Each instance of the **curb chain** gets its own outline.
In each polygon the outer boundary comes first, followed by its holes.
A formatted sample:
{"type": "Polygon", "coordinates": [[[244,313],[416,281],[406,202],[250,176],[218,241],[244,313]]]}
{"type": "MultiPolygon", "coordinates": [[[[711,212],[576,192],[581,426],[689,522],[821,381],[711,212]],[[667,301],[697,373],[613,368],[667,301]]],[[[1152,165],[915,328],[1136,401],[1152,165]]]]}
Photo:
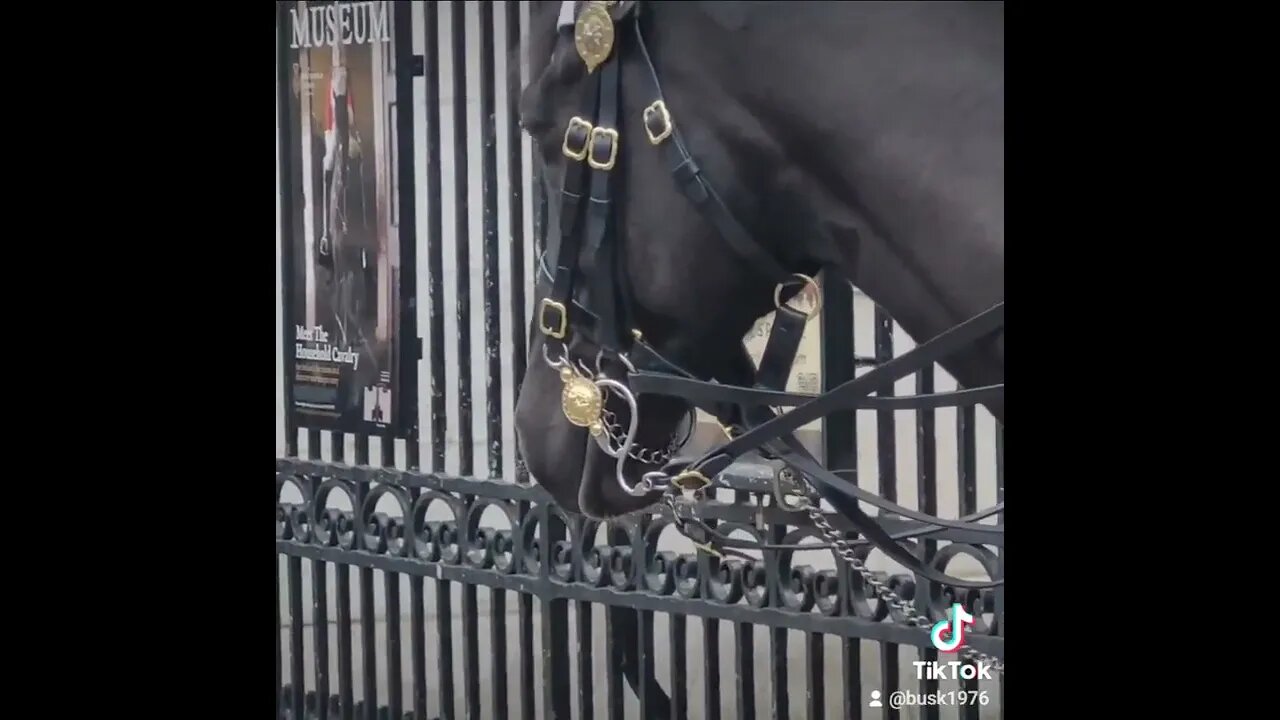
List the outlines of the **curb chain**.
{"type": "MultiPolygon", "coordinates": [[[[847,540],[831,526],[825,515],[818,509],[820,499],[806,480],[805,485],[810,493],[806,511],[812,520],[828,541],[835,546],[839,554],[852,568],[858,572],[881,600],[905,616],[906,624],[927,629],[932,623],[875,576],[873,572],[865,566],[847,540]]],[[[966,659],[985,662],[996,672],[1003,674],[1004,664],[994,657],[969,647],[965,647],[960,650],[960,655],[966,659]]]]}
{"type": "MultiPolygon", "coordinates": [[[[911,604],[900,597],[863,564],[850,544],[829,522],[824,514],[819,510],[820,498],[806,480],[805,485],[809,490],[808,501],[804,509],[825,538],[837,549],[839,556],[861,575],[865,583],[870,586],[881,600],[904,616],[907,625],[924,629],[933,626],[928,618],[920,614],[911,604]]],[[[969,660],[985,662],[995,672],[1003,674],[1004,667],[1003,662],[992,656],[966,646],[959,651],[960,656],[969,660]]],[[[667,493],[663,499],[672,512],[677,528],[681,527],[682,515],[674,493],[667,493]]],[[[695,502],[691,499],[682,504],[688,504],[690,519],[699,520],[695,502]]]]}
{"type": "MultiPolygon", "coordinates": [[[[627,456],[644,464],[657,465],[669,460],[674,449],[675,438],[674,435],[671,439],[671,444],[666,450],[654,450],[633,445],[628,451],[627,456]]],[[[626,434],[620,424],[616,422],[616,414],[604,407],[602,414],[609,435],[614,444],[615,449],[625,442],[626,434]]]]}

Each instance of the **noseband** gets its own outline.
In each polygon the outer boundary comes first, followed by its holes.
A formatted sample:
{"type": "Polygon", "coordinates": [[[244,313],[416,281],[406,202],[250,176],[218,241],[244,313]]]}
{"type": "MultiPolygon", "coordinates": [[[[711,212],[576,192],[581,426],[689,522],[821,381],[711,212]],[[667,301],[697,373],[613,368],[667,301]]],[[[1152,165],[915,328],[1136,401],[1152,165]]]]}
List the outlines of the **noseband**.
{"type": "Polygon", "coordinates": [[[823,467],[792,434],[804,425],[837,411],[925,409],[971,405],[1003,398],[1003,384],[926,395],[875,397],[871,394],[892,389],[893,383],[1004,329],[1003,302],[884,363],[858,357],[855,364],[874,368],[819,395],[785,392],[805,324],[821,309],[821,289],[811,277],[794,273],[752,237],[735,218],[687,150],[663,93],[641,30],[639,2],[578,2],[574,43],[590,74],[579,112],[565,128],[561,150],[567,160],[560,196],[560,238],[551,268],[540,259],[540,299],[535,320],[545,338],[544,359],[562,378],[562,410],[571,423],[588,429],[602,449],[617,460],[617,481],[630,496],[658,495],[671,508],[677,528],[705,550],[717,555],[734,554],[732,547],[763,550],[832,547],[859,572],[876,593],[911,618],[919,616],[864,567],[854,548],[871,544],[919,576],[955,587],[988,588],[1003,585],[1003,580],[975,581],[952,577],[925,563],[896,541],[936,535],[946,529],[959,530],[983,542],[1003,534],[1003,526],[978,522],[1003,511],[1003,503],[956,520],[941,519],[885,500],[823,467]],[[726,244],[774,287],[775,318],[758,368],[741,347],[741,385],[698,378],[658,352],[638,329],[610,191],[619,153],[621,109],[620,56],[625,48],[638,53],[648,70],[637,92],[646,104],[639,118],[648,144],[663,154],[677,187],[716,229],[726,244]],[[718,534],[692,511],[696,500],[732,462],[751,450],[786,466],[774,478],[774,498],[781,509],[807,512],[831,545],[778,545],[745,541],[718,534]],[[725,442],[694,459],[668,459],[660,470],[648,472],[633,487],[622,472],[632,452],[638,421],[637,397],[647,394],[678,398],[715,416],[728,437],[725,442]],[[573,331],[585,335],[600,349],[594,371],[569,358],[566,342],[573,331]],[[817,507],[823,497],[845,516],[865,539],[851,541],[833,529],[817,507]],[[885,513],[916,521],[892,535],[860,509],[859,502],[871,503],[885,513]],[[621,397],[630,408],[630,423],[625,433],[605,416],[605,394],[621,397]],[[791,306],[792,295],[807,287],[816,292],[817,306],[807,311],[791,306]],[[616,43],[615,29],[627,23],[634,30],[634,44],[616,43]],[[609,377],[604,370],[606,357],[625,369],[625,378],[609,377]]]}

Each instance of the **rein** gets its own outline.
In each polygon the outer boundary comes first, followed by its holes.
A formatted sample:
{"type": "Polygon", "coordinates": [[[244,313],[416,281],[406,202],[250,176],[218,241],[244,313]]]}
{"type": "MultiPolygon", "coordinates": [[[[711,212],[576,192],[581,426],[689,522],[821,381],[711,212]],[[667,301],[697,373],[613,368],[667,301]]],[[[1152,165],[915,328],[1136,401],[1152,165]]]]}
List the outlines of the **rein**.
{"type": "Polygon", "coordinates": [[[856,365],[872,369],[819,395],[785,392],[804,327],[821,309],[821,288],[812,277],[793,273],[743,228],[706,178],[687,149],[666,102],[640,27],[640,2],[578,2],[574,43],[593,80],[588,81],[579,112],[565,129],[561,150],[567,161],[560,196],[560,238],[551,266],[540,257],[537,326],[545,337],[544,358],[562,380],[562,410],[571,423],[587,429],[604,452],[617,459],[616,480],[632,496],[658,495],[671,508],[678,529],[704,550],[716,555],[737,554],[731,547],[765,550],[834,548],[879,595],[917,624],[923,618],[864,567],[854,547],[873,545],[918,576],[958,588],[990,588],[1003,585],[1003,580],[975,581],[950,576],[925,563],[897,541],[924,537],[951,529],[984,536],[1003,536],[1003,526],[978,522],[1004,511],[1003,503],[952,521],[919,512],[879,497],[820,464],[793,435],[801,426],[837,411],[921,409],[967,406],[1003,397],[1004,383],[943,393],[888,397],[873,396],[904,378],[1004,329],[1003,301],[887,362],[855,357],[856,365]],[[648,70],[636,91],[647,103],[640,117],[648,143],[663,154],[676,185],[732,249],[774,287],[775,318],[758,368],[742,346],[738,385],[696,377],[660,353],[635,326],[631,294],[610,191],[620,143],[621,95],[620,47],[615,51],[615,27],[625,22],[634,29],[634,45],[648,70]],[[785,465],[773,478],[774,498],[783,510],[808,513],[830,543],[825,545],[780,545],[745,541],[721,535],[696,516],[696,500],[733,461],[752,450],[785,465]],[[694,459],[670,459],[632,486],[623,475],[628,458],[637,459],[633,446],[638,423],[638,395],[675,397],[716,417],[728,439],[694,459]],[[594,370],[570,358],[566,343],[573,330],[588,336],[600,349],[594,370]],[[920,524],[892,534],[860,508],[861,501],[920,524]],[[863,539],[852,541],[833,529],[818,508],[824,498],[850,521],[863,539]],[[630,408],[627,432],[606,418],[605,395],[620,397],[630,408]],[[817,304],[810,312],[795,308],[789,298],[807,286],[816,292],[817,304]],[[626,371],[623,378],[610,377],[603,369],[605,356],[615,359],[626,371]]]}

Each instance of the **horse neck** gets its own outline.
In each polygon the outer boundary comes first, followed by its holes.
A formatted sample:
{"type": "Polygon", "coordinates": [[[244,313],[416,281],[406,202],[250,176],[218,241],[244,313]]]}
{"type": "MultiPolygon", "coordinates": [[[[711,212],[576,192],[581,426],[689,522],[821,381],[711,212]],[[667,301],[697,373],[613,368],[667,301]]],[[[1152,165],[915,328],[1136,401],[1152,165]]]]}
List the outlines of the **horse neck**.
{"type": "MultiPolygon", "coordinates": [[[[681,32],[700,41],[684,43],[683,68],[706,68],[697,91],[717,104],[700,111],[724,132],[750,127],[750,143],[773,175],[759,180],[792,207],[780,209],[790,217],[806,216],[804,242],[815,259],[837,266],[850,281],[884,309],[919,343],[1003,300],[1003,10],[958,5],[796,3],[756,12],[750,7],[717,17],[708,11],[681,32]]],[[[962,384],[970,387],[1003,381],[1003,338],[941,364],[962,384]]],[[[699,82],[697,72],[686,70],[691,83],[699,82]]]]}

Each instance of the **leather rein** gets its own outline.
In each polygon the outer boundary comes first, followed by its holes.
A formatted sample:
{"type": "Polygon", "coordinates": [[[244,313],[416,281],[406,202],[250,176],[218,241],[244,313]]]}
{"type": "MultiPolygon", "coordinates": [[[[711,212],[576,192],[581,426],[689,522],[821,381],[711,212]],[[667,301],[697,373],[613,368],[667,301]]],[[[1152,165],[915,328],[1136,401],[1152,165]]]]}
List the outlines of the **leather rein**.
{"type": "Polygon", "coordinates": [[[876,397],[873,393],[891,390],[895,382],[1004,329],[1003,301],[885,363],[857,357],[854,364],[872,369],[819,395],[785,392],[806,323],[821,309],[821,290],[812,277],[791,272],[745,230],[713,188],[689,152],[667,106],[641,29],[639,2],[585,2],[576,7],[575,44],[590,74],[579,111],[565,129],[561,150],[567,161],[560,194],[559,241],[550,266],[540,257],[536,324],[545,338],[544,357],[562,378],[562,408],[571,423],[586,428],[604,451],[617,459],[617,482],[631,496],[661,495],[673,511],[677,528],[707,552],[745,556],[730,548],[809,550],[833,545],[781,545],[746,541],[719,534],[694,514],[682,513],[675,494],[682,493],[686,502],[701,496],[718,475],[751,450],[783,463],[791,472],[774,473],[774,493],[778,506],[788,511],[815,510],[820,496],[847,518],[864,540],[841,542],[846,546],[871,544],[918,576],[954,587],[989,588],[1003,585],[1003,580],[975,581],[950,576],[925,563],[897,541],[925,537],[951,529],[982,537],[1003,536],[1003,526],[978,522],[1004,511],[1003,503],[955,520],[942,519],[885,500],[822,466],[795,437],[794,431],[833,412],[861,409],[914,410],[967,406],[1003,398],[1004,384],[910,396],[876,397]],[[649,145],[662,152],[677,187],[714,227],[729,246],[775,287],[775,316],[758,368],[743,346],[733,368],[737,385],[698,378],[658,352],[638,329],[611,196],[620,140],[622,43],[615,43],[614,28],[626,25],[634,30],[634,47],[649,70],[637,92],[648,101],[640,117],[649,145]],[[623,475],[638,423],[638,395],[672,396],[715,416],[728,439],[695,459],[671,459],[633,485],[623,475]],[[570,359],[566,343],[571,331],[584,332],[600,349],[595,372],[570,359]],[[604,395],[620,396],[630,407],[630,427],[625,434],[604,420],[604,395]],[[919,524],[892,534],[860,508],[860,501],[919,524]],[[807,286],[817,294],[817,306],[808,312],[790,305],[790,298],[807,286]],[[607,376],[600,361],[607,356],[626,367],[623,381],[607,376]],[[559,344],[558,355],[546,348],[559,344]]]}

